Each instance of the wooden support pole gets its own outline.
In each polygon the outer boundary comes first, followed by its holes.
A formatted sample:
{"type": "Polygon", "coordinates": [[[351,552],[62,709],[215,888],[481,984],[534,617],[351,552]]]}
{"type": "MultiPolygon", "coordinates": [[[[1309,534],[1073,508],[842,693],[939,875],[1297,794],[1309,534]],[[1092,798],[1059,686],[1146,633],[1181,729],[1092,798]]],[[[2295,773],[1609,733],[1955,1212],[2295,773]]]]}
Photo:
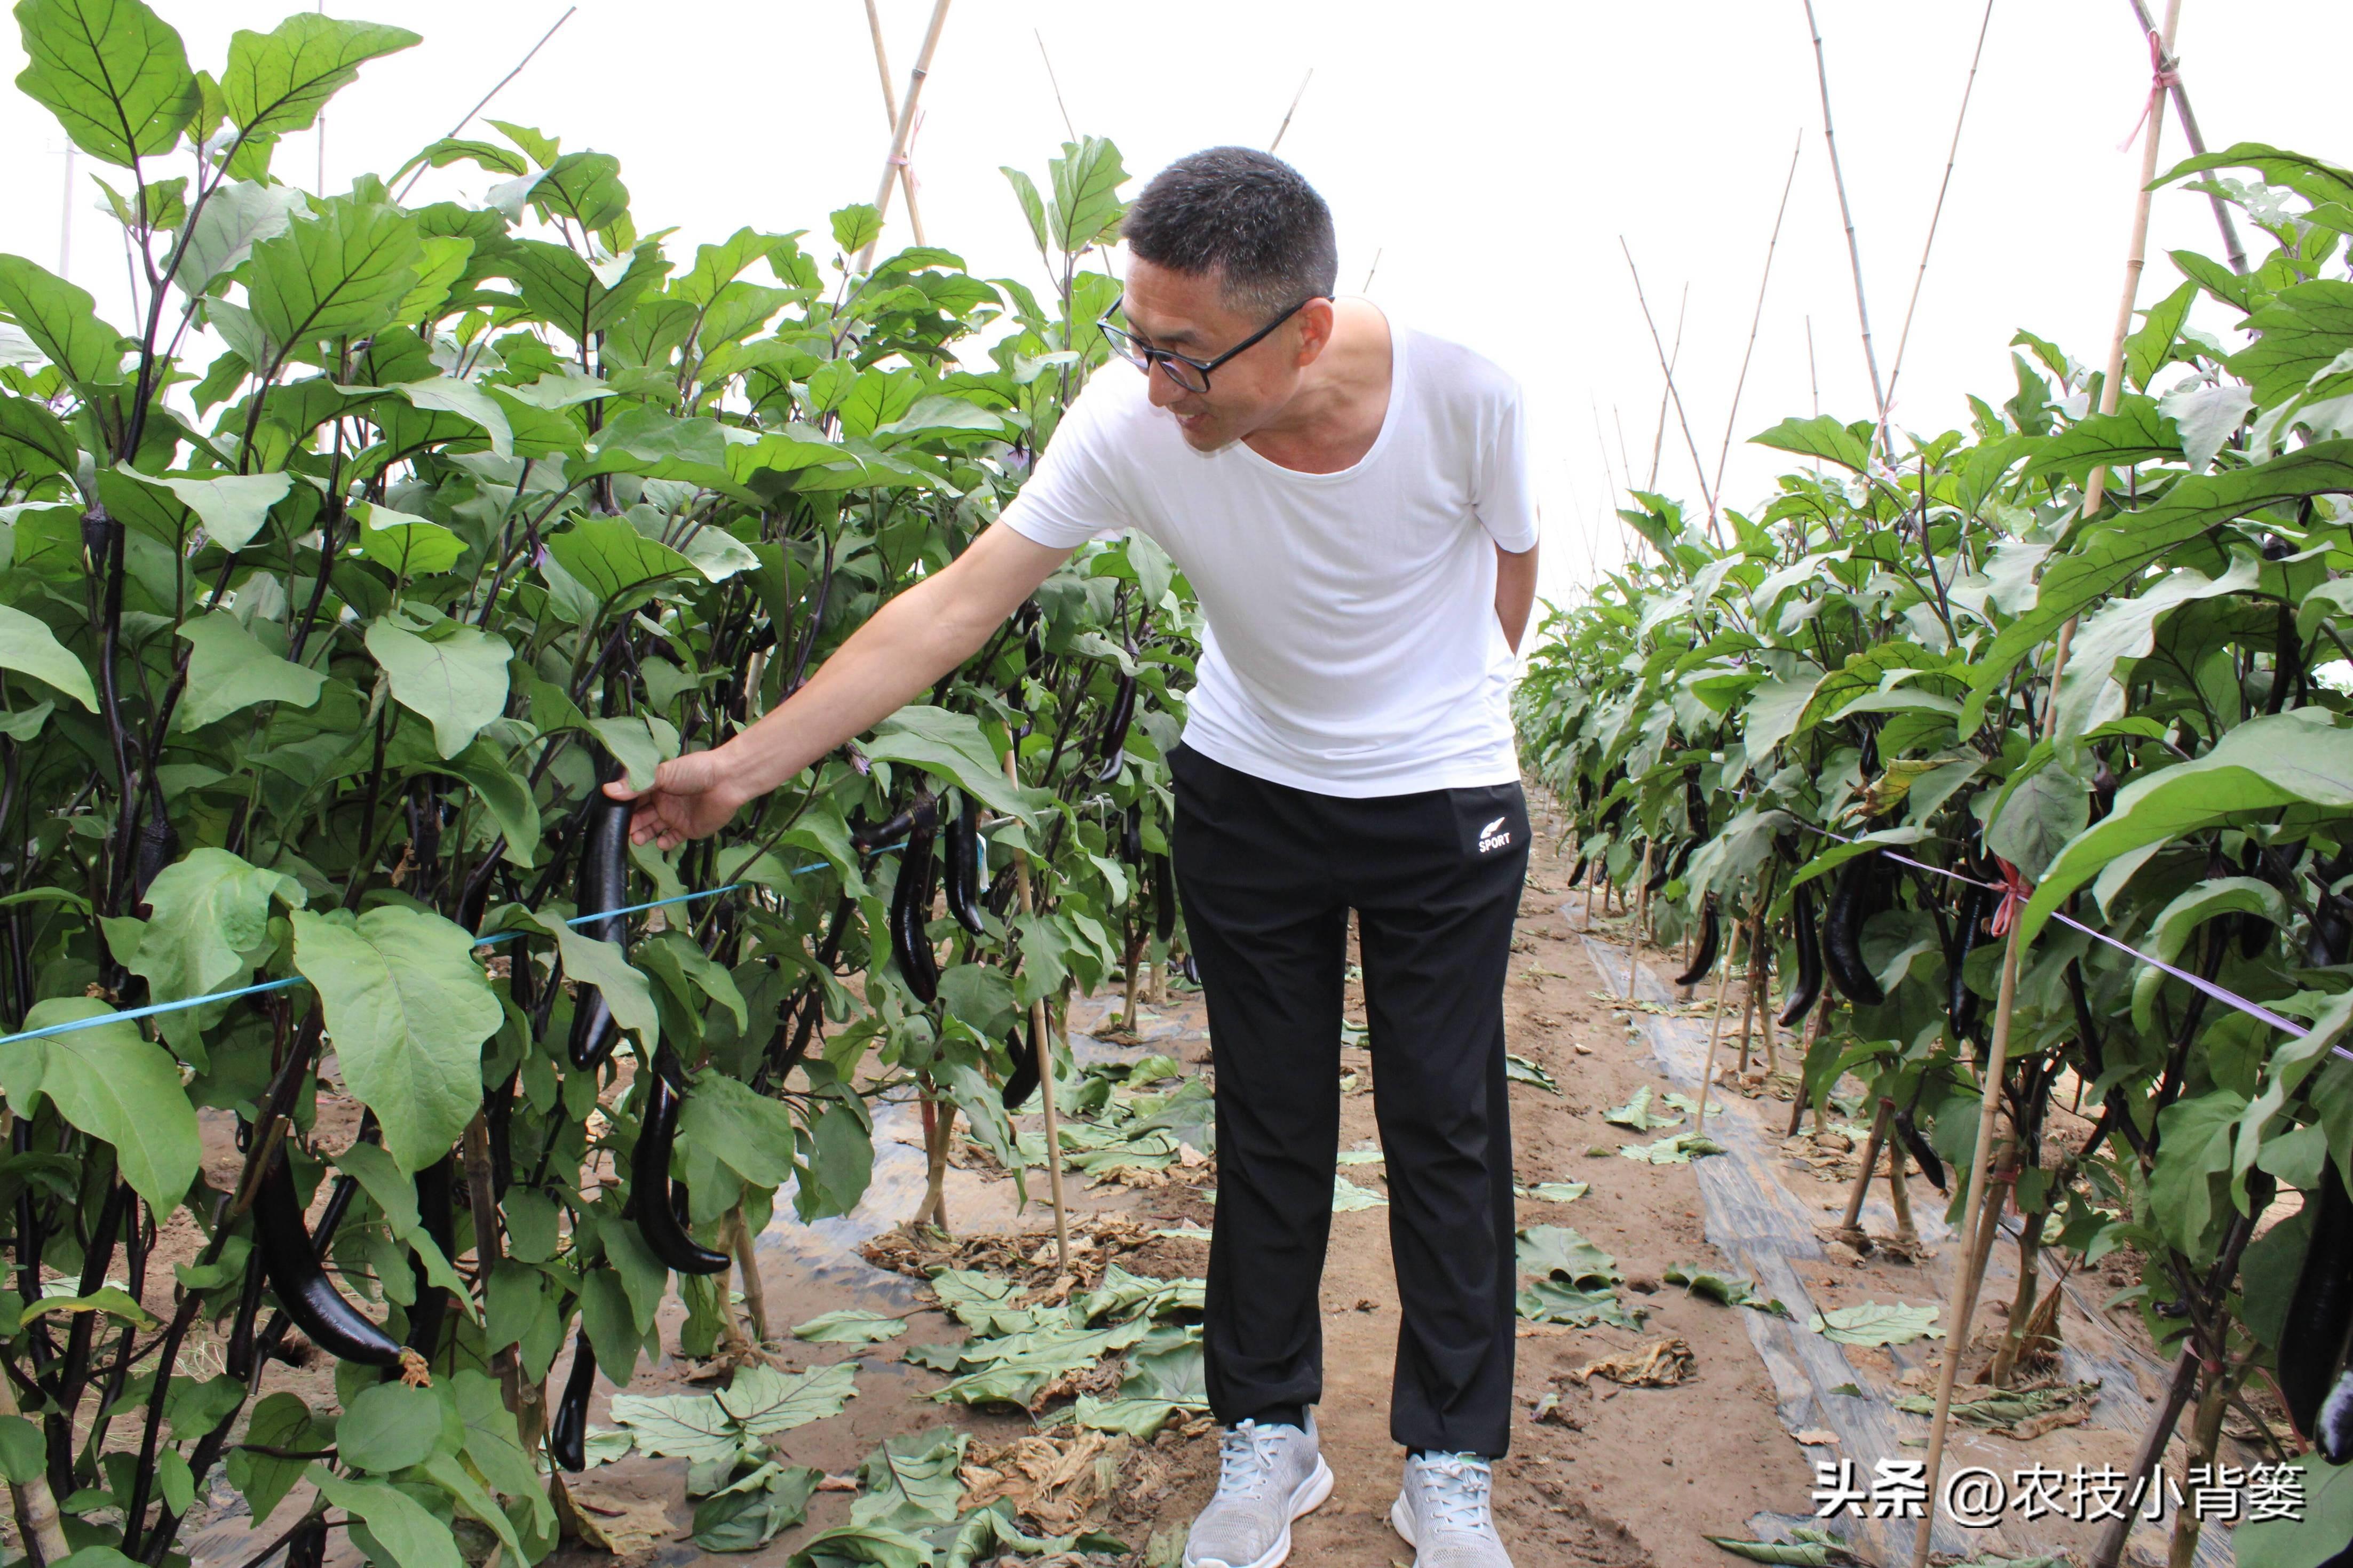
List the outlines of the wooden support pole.
{"type": "Polygon", "coordinates": [[[1713,1012],[1710,1045],[1694,1115],[1694,1131],[1704,1136],[1705,1120],[1719,1047],[1723,1033],[1724,1005],[1732,967],[1728,962],[1721,965],[1713,1012]]]}
{"type": "Polygon", "coordinates": [[[1860,1225],[1860,1216],[1876,1172],[1879,1153],[1889,1130],[1891,1116],[1890,1103],[1883,1100],[1877,1109],[1862,1153],[1860,1169],[1851,1187],[1844,1214],[1834,1237],[1862,1250],[1868,1247],[1867,1236],[1860,1225]]]}
{"type": "MultiPolygon", "coordinates": [[[[897,99],[887,58],[887,50],[876,0],[864,0],[887,120],[895,135],[899,115],[897,99]]],[[[902,160],[898,166],[899,183],[905,198],[911,228],[918,245],[926,244],[912,167],[902,160]]]]}
{"type": "MultiPolygon", "coordinates": [[[[2154,191],[2150,188],[2156,179],[2167,100],[2161,92],[2151,92],[2124,280],[2099,405],[2101,414],[2115,413],[2122,392],[2126,341],[2130,333],[2138,285],[2144,270],[2154,191]]],[[[2082,514],[2086,519],[2098,511],[2104,498],[2108,469],[2104,466],[2094,468],[2085,486],[2082,514]]],[[[2168,0],[2159,42],[2162,54],[2169,59],[2178,26],[2181,0],[2168,0]]]]}
{"type": "MultiPolygon", "coordinates": [[[[874,205],[880,216],[887,219],[892,188],[904,171],[907,149],[919,110],[922,90],[930,72],[951,0],[935,0],[933,15],[897,115],[891,148],[881,175],[874,205]]],[[[876,241],[870,242],[860,252],[855,264],[860,272],[870,271],[880,232],[876,241]]]]}
{"type": "MultiPolygon", "coordinates": [[[[1976,1228],[1993,1229],[1993,1220],[1983,1211],[1993,1155],[1992,1136],[2002,1094],[2021,955],[2021,924],[2012,920],[2005,947],[1995,1022],[1984,1077],[1978,1135],[1973,1147],[1965,1216],[1964,1256],[1972,1258],[1981,1250],[1976,1228]]],[[[2101,395],[2101,411],[2113,414],[2120,395],[2125,348],[2145,258],[2152,195],[2165,115],[2165,95],[2152,90],[2123,289],[2101,395]]],[[[1915,1531],[1913,1568],[1927,1568],[1932,1522],[1941,1473],[1960,1348],[1967,1338],[1983,1268],[1966,1264],[1957,1271],[1947,1321],[1948,1352],[1939,1383],[1925,1468],[1930,1503],[1915,1531]]],[[[2042,727],[2046,740],[2054,729],[2056,698],[2077,622],[2072,616],[2058,632],[2042,727]]],[[[2082,516],[2095,514],[2105,493],[2106,468],[2094,468],[2086,484],[2082,516]]],[[[2168,0],[2159,42],[2159,54],[2169,58],[2179,19],[2180,0],[2168,0]]],[[[1989,1234],[1982,1249],[1989,1254],[1989,1234]]]]}
{"type": "MultiPolygon", "coordinates": [[[[1038,1063],[1051,1202],[1054,1217],[1059,1268],[1066,1273],[1071,1266],[1062,1163],[1059,1137],[1053,1043],[1048,1026],[1047,1012],[1042,996],[1031,1003],[1030,1020],[1038,1063]]],[[[1015,867],[1018,907],[1023,915],[1032,914],[1034,907],[1027,849],[1016,851],[1015,867]]],[[[1016,752],[1008,750],[1004,765],[1008,783],[1020,787],[1016,752]]],[[[944,11],[946,0],[940,0],[940,11],[944,11]]]]}

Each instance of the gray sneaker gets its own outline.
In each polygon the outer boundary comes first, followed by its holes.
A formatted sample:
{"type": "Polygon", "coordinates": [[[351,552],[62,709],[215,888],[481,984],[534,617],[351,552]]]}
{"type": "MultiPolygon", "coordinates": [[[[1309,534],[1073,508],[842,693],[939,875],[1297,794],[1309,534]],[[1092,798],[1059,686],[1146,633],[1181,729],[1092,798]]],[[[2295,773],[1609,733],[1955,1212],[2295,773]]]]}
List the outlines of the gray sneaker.
{"type": "Polygon", "coordinates": [[[1220,1436],[1220,1472],[1218,1491],[1192,1525],[1183,1560],[1185,1568],[1276,1568],[1291,1552],[1293,1521],[1321,1505],[1333,1489],[1334,1474],[1321,1458],[1314,1415],[1308,1414],[1305,1429],[1246,1421],[1225,1430],[1220,1436]]]}
{"type": "Polygon", "coordinates": [[[1415,1568],[1511,1568],[1510,1558],[1494,1528],[1491,1511],[1492,1468],[1487,1460],[1470,1453],[1408,1458],[1400,1493],[1390,1510],[1391,1526],[1416,1550],[1415,1568]]]}

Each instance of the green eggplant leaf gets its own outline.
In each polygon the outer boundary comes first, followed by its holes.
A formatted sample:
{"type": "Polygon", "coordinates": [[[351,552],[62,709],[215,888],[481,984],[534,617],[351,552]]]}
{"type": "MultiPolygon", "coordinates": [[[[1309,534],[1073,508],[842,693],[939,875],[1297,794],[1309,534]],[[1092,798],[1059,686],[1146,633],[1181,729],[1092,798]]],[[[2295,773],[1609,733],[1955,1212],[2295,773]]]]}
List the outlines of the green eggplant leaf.
{"type": "Polygon", "coordinates": [[[200,90],[179,35],[141,0],[20,0],[15,9],[29,66],[16,79],[19,88],[53,112],[77,147],[107,163],[124,167],[170,153],[199,110],[200,90]]]}
{"type": "Polygon", "coordinates": [[[504,1010],[472,952],[473,936],[447,919],[413,909],[384,905],[350,921],[298,910],[293,914],[294,965],[316,988],[344,1084],[353,1098],[375,1111],[383,1130],[383,1146],[407,1172],[420,1170],[447,1153],[480,1106],[481,1046],[503,1023],[504,1010]]]}

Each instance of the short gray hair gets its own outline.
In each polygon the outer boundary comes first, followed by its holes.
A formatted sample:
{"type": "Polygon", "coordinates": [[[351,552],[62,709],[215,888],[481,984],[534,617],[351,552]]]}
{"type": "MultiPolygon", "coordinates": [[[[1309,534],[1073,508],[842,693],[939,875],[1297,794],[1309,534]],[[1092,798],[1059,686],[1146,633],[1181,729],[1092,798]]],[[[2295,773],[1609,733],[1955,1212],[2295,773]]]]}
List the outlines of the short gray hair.
{"type": "Polygon", "coordinates": [[[1135,257],[1187,275],[1217,276],[1229,304],[1271,318],[1312,298],[1329,297],[1336,290],[1336,239],[1327,205],[1296,170],[1268,152],[1224,145],[1181,158],[1160,172],[1131,205],[1123,221],[1122,234],[1135,257]]]}

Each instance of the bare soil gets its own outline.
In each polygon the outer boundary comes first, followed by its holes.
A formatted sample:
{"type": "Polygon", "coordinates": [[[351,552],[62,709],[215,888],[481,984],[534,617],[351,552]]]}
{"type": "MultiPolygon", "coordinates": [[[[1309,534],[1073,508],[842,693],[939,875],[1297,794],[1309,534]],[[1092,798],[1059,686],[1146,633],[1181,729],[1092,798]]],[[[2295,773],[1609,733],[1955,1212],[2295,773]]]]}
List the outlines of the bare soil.
{"type": "MultiPolygon", "coordinates": [[[[1641,1330],[1520,1324],[1513,1452],[1497,1467],[1497,1523],[1520,1568],[1730,1563],[1706,1535],[1748,1536],[1813,1512],[1814,1462],[1840,1453],[1819,1430],[1799,1434],[1745,1312],[1662,1282],[1672,1264],[1738,1271],[1710,1240],[1697,1168],[1621,1159],[1620,1145],[1659,1137],[1605,1123],[1603,1110],[1674,1086],[1620,996],[1628,976],[1600,973],[1564,909],[1567,868],[1539,805],[1539,837],[1514,943],[1506,1000],[1507,1047],[1550,1075],[1558,1091],[1514,1083],[1514,1165],[1520,1184],[1588,1183],[1574,1203],[1521,1199],[1520,1224],[1570,1226],[1614,1258],[1625,1301],[1646,1310],[1641,1330]],[[1657,1356],[1684,1375],[1671,1386],[1627,1386],[1583,1369],[1672,1340],[1657,1356]]],[[[880,1118],[875,1185],[856,1215],[805,1227],[780,1218],[758,1244],[771,1336],[761,1353],[786,1371],[855,1358],[860,1394],[842,1414],[783,1435],[783,1458],[845,1479],[886,1437],[946,1425],[972,1434],[966,1485],[1013,1497],[1034,1530],[1105,1529],[1126,1542],[1136,1568],[1168,1568],[1217,1476],[1214,1428],[1206,1418],[1169,1428],[1147,1445],[1078,1432],[1067,1421],[1070,1394],[1106,1391],[1117,1367],[1049,1391],[1039,1415],[943,1405],[930,1397],[945,1377],[899,1359],[905,1346],[963,1336],[918,1283],[924,1267],[948,1261],[1016,1276],[1040,1300],[1088,1288],[1109,1262],[1163,1278],[1202,1274],[1207,1245],[1154,1230],[1210,1223],[1214,1163],[1068,1185],[1075,1248],[1068,1274],[1055,1262],[1043,1172],[1031,1171],[1026,1207],[1008,1176],[969,1142],[958,1148],[946,1184],[954,1240],[897,1230],[923,1195],[922,1135],[910,1108],[880,1118]],[[789,1327],[840,1307],[911,1312],[909,1334],[872,1347],[804,1344],[789,1327]]],[[[1295,1532],[1295,1562],[1407,1564],[1413,1554],[1386,1522],[1403,1458],[1388,1436],[1388,1396],[1398,1315],[1385,1207],[1336,1214],[1324,1282],[1326,1390],[1318,1418],[1336,1490],[1295,1532]]],[[[705,1559],[690,1539],[684,1462],[629,1457],[570,1479],[573,1501],[609,1545],[567,1544],[554,1562],[686,1563],[705,1559]]],[[[1210,1070],[1198,994],[1181,990],[1147,1003],[1136,1031],[1114,1030],[1117,994],[1075,1003],[1071,1022],[1088,1058],[1173,1054],[1198,1074],[1210,1070]]],[[[1800,1327],[1809,1306],[1940,1300],[1943,1276],[1884,1246],[1864,1258],[1831,1247],[1790,1280],[1800,1327]]],[[[1852,1138],[1820,1129],[1781,1147],[1772,1179],[1827,1238],[1861,1157],[1852,1138]]],[[[214,1521],[189,1542],[196,1568],[237,1565],[295,1516],[299,1496],[257,1531],[217,1485],[214,1521]]],[[[2127,1423],[2112,1420],[2028,1446],[1972,1432],[1956,1451],[2059,1463],[2129,1445],[2127,1423]]],[[[1375,1143],[1372,1053],[1343,1048],[1343,1149],[1375,1143]]],[[[1919,1387],[1934,1352],[1847,1350],[1858,1379],[1879,1390],[1919,1387]]],[[[742,1562],[780,1566],[816,1531],[848,1521],[850,1490],[820,1491],[807,1522],[742,1562]]],[[[670,1358],[638,1372],[632,1394],[708,1388],[728,1368],[670,1358]]],[[[1941,1199],[1915,1175],[1910,1184],[1926,1258],[1951,1249],[1941,1199]]],[[[1757,1096],[1741,1114],[1784,1121],[1787,1089],[1757,1071],[1718,1090],[1757,1096]]],[[[324,1366],[272,1372],[270,1384],[332,1399],[324,1366]]],[[[2144,1409],[2149,1380],[2139,1370],[2117,1378],[2111,1399],[2144,1409]]],[[[2005,1285],[1996,1280],[1974,1328],[1998,1332],[2005,1285]]],[[[1357,1186],[1383,1191],[1380,1164],[1343,1167],[1357,1186]]],[[[683,1312],[674,1299],[663,1308],[663,1339],[674,1346],[683,1312]]],[[[159,1265],[149,1307],[168,1310],[169,1274],[159,1265]]],[[[1888,1230],[1883,1179],[1864,1223],[1888,1230]]],[[[590,1421],[607,1423],[610,1388],[599,1383],[590,1421]]],[[[1673,973],[1672,953],[1644,955],[1651,975],[1673,973]]],[[[1350,983],[1349,1016],[1362,1023],[1361,985],[1350,983]]]]}

